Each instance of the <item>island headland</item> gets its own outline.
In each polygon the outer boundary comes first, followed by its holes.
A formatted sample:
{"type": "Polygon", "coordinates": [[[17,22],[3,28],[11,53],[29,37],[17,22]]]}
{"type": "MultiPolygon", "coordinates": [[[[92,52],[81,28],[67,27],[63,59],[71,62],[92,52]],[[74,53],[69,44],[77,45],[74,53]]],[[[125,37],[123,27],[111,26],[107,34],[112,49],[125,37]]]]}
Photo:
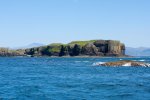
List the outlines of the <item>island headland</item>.
{"type": "Polygon", "coordinates": [[[116,57],[125,56],[125,44],[120,42],[121,41],[113,40],[90,40],[88,41],[74,41],[67,44],[57,43],[53,43],[49,45],[43,46],[32,48],[22,49],[14,50],[10,50],[6,48],[1,48],[0,51],[0,56],[33,56],[31,57],[38,56],[36,57],[45,56],[51,56],[49,57],[56,56],[60,57],[67,56],[91,56],[108,57],[116,57]]]}

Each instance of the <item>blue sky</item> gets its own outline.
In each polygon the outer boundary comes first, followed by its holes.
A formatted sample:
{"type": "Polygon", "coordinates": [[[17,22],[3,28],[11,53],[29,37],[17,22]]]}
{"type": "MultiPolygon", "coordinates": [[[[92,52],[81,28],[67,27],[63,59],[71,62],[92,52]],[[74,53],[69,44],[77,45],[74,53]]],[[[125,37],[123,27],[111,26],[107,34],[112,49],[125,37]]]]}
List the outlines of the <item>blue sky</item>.
{"type": "Polygon", "coordinates": [[[150,5],[150,0],[1,0],[0,3],[0,47],[12,47],[23,46],[32,43],[41,43],[48,44],[54,42],[59,42],[66,43],[75,40],[81,40],[102,39],[112,39],[119,40],[123,42],[128,46],[133,47],[139,47],[143,46],[146,47],[150,47],[150,5]]]}

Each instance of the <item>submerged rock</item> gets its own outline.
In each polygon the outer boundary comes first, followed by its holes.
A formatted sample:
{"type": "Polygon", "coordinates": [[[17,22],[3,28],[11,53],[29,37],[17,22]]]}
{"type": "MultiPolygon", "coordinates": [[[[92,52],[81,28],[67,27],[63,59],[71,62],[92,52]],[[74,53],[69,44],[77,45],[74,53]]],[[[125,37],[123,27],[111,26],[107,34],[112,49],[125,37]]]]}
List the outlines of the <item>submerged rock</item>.
{"type": "Polygon", "coordinates": [[[138,67],[150,67],[150,64],[149,63],[141,62],[133,61],[127,60],[124,60],[120,61],[109,62],[105,62],[101,63],[103,62],[93,64],[97,66],[102,66],[115,67],[125,66],[138,67]]]}

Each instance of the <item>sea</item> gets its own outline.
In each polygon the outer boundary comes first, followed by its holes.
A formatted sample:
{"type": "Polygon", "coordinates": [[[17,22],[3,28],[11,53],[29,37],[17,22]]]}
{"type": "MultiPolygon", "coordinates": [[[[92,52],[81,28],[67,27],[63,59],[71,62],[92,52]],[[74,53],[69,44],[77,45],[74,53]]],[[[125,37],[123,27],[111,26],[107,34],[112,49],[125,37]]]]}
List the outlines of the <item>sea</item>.
{"type": "Polygon", "coordinates": [[[96,58],[92,57],[86,58],[78,57],[66,58],[52,57],[54,58],[46,57],[33,57],[35,58],[29,57],[0,57],[0,100],[150,100],[150,67],[132,67],[128,66],[122,67],[109,67],[95,66],[94,63],[101,62],[105,62],[123,60],[129,60],[145,62],[150,63],[150,57],[143,57],[121,58],[110,58],[112,57],[104,58],[96,58]]]}

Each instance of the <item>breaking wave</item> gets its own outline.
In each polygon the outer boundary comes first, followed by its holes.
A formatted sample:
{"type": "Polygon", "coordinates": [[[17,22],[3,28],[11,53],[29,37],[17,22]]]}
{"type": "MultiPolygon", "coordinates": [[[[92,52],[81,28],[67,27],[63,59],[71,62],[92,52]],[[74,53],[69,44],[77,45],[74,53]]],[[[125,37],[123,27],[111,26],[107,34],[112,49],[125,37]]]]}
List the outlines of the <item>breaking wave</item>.
{"type": "Polygon", "coordinates": [[[98,65],[106,63],[107,62],[98,62],[91,64],[94,66],[98,66],[98,65]]]}

